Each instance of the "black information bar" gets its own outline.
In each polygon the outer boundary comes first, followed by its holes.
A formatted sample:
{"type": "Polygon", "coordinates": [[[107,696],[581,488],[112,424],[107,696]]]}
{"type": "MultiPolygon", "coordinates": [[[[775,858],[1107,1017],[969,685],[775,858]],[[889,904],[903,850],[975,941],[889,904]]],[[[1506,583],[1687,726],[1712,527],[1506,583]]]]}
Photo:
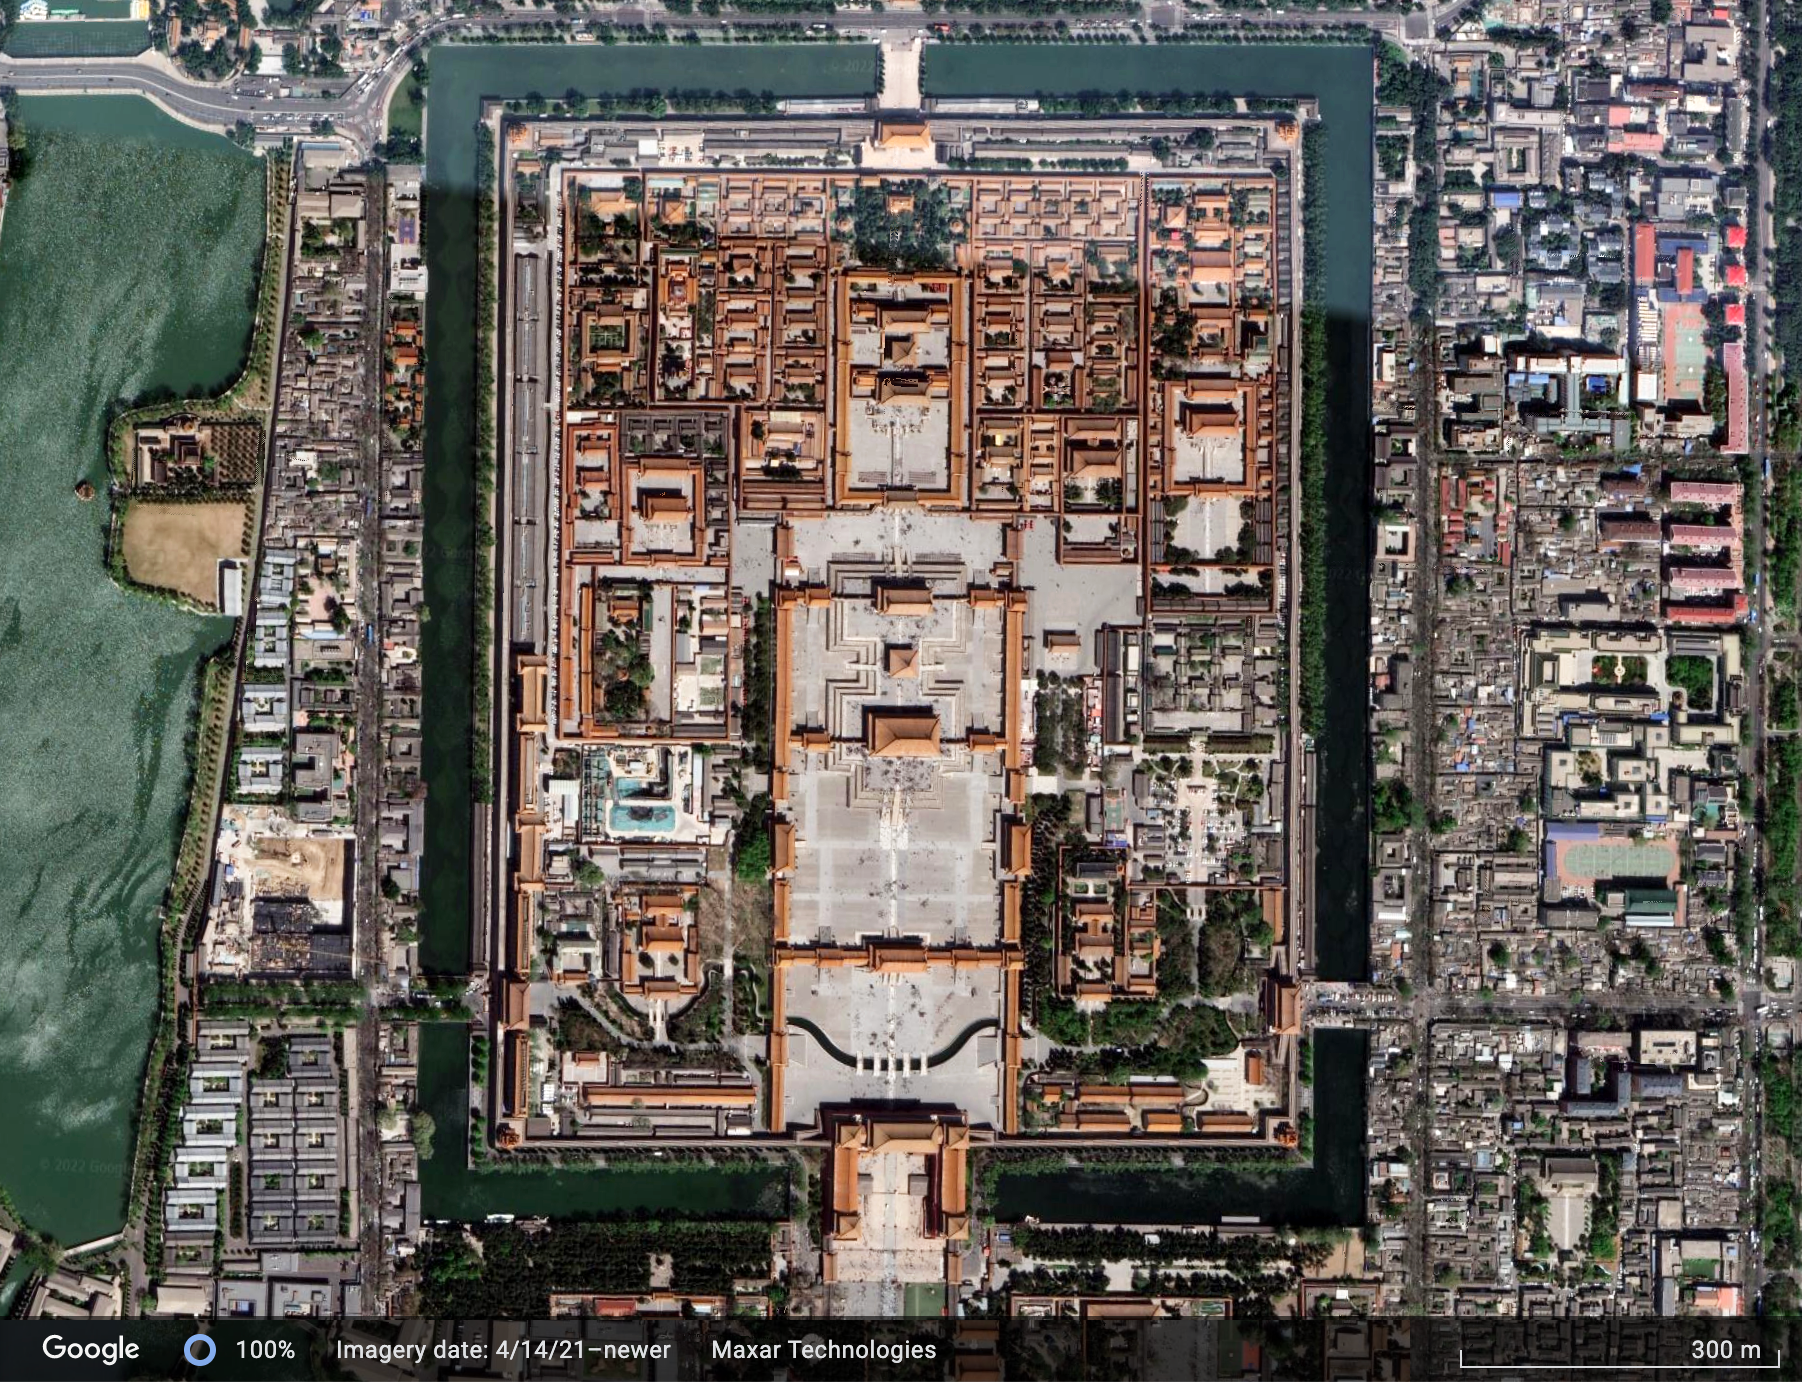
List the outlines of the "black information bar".
{"type": "Polygon", "coordinates": [[[249,1382],[326,1378],[409,1379],[793,1379],[1044,1380],[1219,1379],[1468,1379],[1472,1382],[1563,1378],[1570,1382],[1716,1382],[1799,1376],[1795,1359],[1802,1321],[1710,1319],[1319,1319],[1269,1322],[1229,1318],[1135,1319],[1132,1303],[1092,1302],[1084,1319],[908,1320],[702,1318],[560,1319],[525,1321],[339,1320],[0,1320],[0,1380],[26,1382],[125,1378],[249,1382]]]}

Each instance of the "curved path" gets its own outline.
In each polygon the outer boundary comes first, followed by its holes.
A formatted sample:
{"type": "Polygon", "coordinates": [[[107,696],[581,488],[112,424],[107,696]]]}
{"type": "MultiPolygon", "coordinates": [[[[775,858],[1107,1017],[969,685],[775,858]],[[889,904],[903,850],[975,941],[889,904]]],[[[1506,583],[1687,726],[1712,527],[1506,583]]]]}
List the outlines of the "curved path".
{"type": "MultiPolygon", "coordinates": [[[[999,1019],[992,1017],[985,1017],[972,1022],[946,1046],[926,1059],[926,1069],[933,1069],[954,1059],[973,1036],[982,1030],[1000,1027],[999,1019]]],[[[857,1058],[844,1052],[816,1025],[807,1019],[791,1016],[787,1018],[787,1025],[797,1028],[812,1038],[828,1055],[845,1066],[855,1067],[859,1064],[857,1058]]]]}

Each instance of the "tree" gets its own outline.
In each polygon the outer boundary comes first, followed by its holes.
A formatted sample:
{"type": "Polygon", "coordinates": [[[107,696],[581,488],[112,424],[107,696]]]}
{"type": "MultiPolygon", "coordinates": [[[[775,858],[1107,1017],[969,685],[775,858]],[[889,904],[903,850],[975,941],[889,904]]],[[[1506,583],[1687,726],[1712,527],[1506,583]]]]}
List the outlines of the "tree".
{"type": "Polygon", "coordinates": [[[610,682],[604,695],[604,707],[606,715],[613,720],[634,720],[642,717],[645,701],[644,691],[630,677],[610,682]]]}
{"type": "Polygon", "coordinates": [[[1371,808],[1372,829],[1379,834],[1399,833],[1422,823],[1424,812],[1414,800],[1411,789],[1400,778],[1385,778],[1378,782],[1372,793],[1371,808]]]}
{"type": "Polygon", "coordinates": [[[26,175],[29,163],[29,144],[25,124],[21,118],[15,92],[10,87],[0,87],[0,114],[6,118],[7,126],[8,178],[15,184],[21,182],[26,175]]]}
{"type": "Polygon", "coordinates": [[[1707,711],[1713,708],[1715,669],[1712,657],[1688,654],[1678,654],[1668,657],[1666,665],[1666,677],[1672,687],[1683,690],[1686,706],[1692,711],[1707,711]]]}
{"type": "Polygon", "coordinates": [[[253,1072],[256,1077],[262,1079],[281,1079],[289,1073],[288,1046],[284,1037],[264,1038],[259,1045],[258,1062],[253,1072]]]}
{"type": "Polygon", "coordinates": [[[435,1121],[430,1113],[420,1108],[413,1112],[411,1119],[411,1138],[419,1161],[430,1160],[433,1154],[433,1140],[436,1128],[435,1121]]]}
{"type": "Polygon", "coordinates": [[[747,809],[740,824],[734,861],[735,874],[739,880],[747,882],[761,882],[769,872],[773,858],[773,848],[767,813],[768,799],[759,798],[761,809],[747,809]]]}

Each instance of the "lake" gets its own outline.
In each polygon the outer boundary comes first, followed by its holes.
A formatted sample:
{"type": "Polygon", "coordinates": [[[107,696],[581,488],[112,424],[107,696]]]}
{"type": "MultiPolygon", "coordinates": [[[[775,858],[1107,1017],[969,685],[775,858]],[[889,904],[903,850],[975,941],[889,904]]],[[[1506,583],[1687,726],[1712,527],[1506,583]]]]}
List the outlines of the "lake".
{"type": "Polygon", "coordinates": [[[125,57],[141,53],[150,47],[150,32],[144,20],[50,21],[14,24],[8,31],[2,46],[9,56],[24,58],[125,57]]]}
{"type": "Polygon", "coordinates": [[[197,663],[229,638],[230,621],[197,616],[115,586],[103,565],[108,504],[74,497],[78,480],[107,486],[103,441],[110,409],[146,394],[214,392],[232,381],[250,344],[255,276],[265,226],[263,165],[225,140],[181,125],[138,98],[25,98],[21,101],[33,166],[10,200],[0,241],[0,765],[0,837],[8,848],[0,883],[0,1081],[11,1115],[0,1129],[0,1180],[29,1224],[69,1244],[117,1230],[124,1214],[134,1113],[156,1005],[158,909],[169,879],[186,803],[185,739],[194,718],[197,663]]]}

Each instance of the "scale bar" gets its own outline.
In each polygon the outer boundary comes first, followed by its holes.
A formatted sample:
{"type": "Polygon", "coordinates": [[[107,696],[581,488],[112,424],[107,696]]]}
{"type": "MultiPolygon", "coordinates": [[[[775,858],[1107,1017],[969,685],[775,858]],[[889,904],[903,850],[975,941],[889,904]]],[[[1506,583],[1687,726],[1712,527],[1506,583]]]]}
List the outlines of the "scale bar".
{"type": "Polygon", "coordinates": [[[1782,1355],[1779,1349],[1774,1363],[1703,1362],[1667,1364],[1561,1364],[1557,1363],[1483,1364],[1469,1364],[1464,1361],[1464,1349],[1459,1350],[1459,1367],[1461,1371],[1504,1371],[1508,1372],[1605,1370],[1610,1371],[1699,1371],[1732,1370],[1740,1371],[1777,1370],[1782,1369],[1782,1355]]]}

